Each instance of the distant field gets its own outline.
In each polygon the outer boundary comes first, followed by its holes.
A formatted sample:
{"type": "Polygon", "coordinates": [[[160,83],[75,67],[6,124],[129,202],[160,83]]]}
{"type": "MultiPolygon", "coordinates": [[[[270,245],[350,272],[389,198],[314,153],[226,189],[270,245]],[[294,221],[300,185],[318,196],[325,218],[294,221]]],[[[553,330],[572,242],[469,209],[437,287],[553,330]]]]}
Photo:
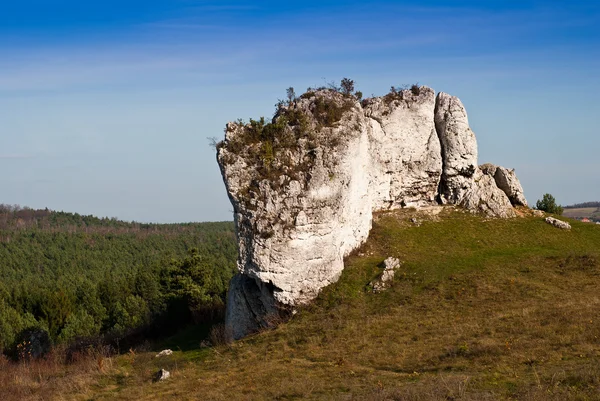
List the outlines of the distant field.
{"type": "Polygon", "coordinates": [[[563,216],[571,218],[585,218],[583,217],[592,218],[600,218],[600,209],[596,207],[589,207],[587,208],[574,208],[564,209],[563,216]]]}

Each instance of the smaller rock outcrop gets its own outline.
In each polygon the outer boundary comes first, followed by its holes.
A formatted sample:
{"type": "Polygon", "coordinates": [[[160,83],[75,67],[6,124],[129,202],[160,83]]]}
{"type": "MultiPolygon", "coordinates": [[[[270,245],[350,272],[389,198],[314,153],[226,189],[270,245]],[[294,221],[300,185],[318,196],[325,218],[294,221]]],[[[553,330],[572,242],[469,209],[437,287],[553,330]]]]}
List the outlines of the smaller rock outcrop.
{"type": "Polygon", "coordinates": [[[482,213],[491,216],[505,218],[515,217],[516,214],[509,199],[503,191],[497,187],[493,177],[482,173],[477,167],[470,180],[472,181],[463,180],[463,187],[459,189],[462,193],[458,204],[468,210],[482,213]]]}
{"type": "Polygon", "coordinates": [[[552,217],[547,217],[545,220],[546,223],[553,225],[553,226],[561,229],[570,230],[571,228],[570,224],[567,223],[563,221],[556,219],[552,217]]]}
{"type": "Polygon", "coordinates": [[[389,257],[384,260],[384,269],[382,275],[376,280],[371,283],[372,288],[374,293],[378,293],[383,291],[388,288],[392,281],[394,277],[396,271],[401,265],[399,259],[393,257],[389,257]]]}
{"type": "Polygon", "coordinates": [[[515,173],[514,169],[510,170],[490,163],[486,163],[478,167],[485,174],[493,177],[497,187],[503,191],[509,199],[513,206],[528,206],[523,189],[515,173]]]}

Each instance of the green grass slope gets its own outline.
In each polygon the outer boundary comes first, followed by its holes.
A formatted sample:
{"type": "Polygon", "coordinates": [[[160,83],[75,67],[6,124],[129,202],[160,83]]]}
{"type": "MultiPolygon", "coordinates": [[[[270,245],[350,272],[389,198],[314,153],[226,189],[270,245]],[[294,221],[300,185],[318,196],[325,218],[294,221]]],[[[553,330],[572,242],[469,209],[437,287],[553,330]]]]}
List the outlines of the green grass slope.
{"type": "Polygon", "coordinates": [[[32,398],[42,390],[48,397],[60,399],[189,400],[271,400],[275,399],[398,400],[600,400],[600,226],[570,221],[573,230],[563,231],[546,224],[542,218],[488,219],[446,209],[439,217],[408,211],[378,214],[368,242],[347,259],[346,268],[339,282],[325,289],[314,304],[300,310],[288,323],[232,344],[209,348],[185,349],[165,358],[154,358],[155,352],[137,352],[93,364],[83,374],[46,376],[30,383],[32,398]],[[368,285],[381,271],[381,261],[393,255],[403,262],[391,288],[380,294],[372,294],[368,285]],[[152,384],[152,374],[161,367],[171,371],[171,379],[152,384]],[[414,216],[423,222],[418,226],[410,222],[414,216]]]}

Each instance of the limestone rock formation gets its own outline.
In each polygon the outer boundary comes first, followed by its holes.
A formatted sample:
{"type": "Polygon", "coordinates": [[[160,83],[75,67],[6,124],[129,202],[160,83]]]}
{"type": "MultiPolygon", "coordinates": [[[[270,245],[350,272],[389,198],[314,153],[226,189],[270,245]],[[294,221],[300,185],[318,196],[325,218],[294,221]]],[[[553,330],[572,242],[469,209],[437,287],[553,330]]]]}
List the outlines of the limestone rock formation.
{"type": "Polygon", "coordinates": [[[374,211],[412,206],[423,207],[441,203],[458,205],[496,217],[511,217],[515,215],[512,204],[525,204],[520,185],[513,172],[494,166],[493,174],[477,167],[477,149],[475,136],[469,127],[465,109],[458,98],[423,87],[414,87],[408,90],[394,91],[384,97],[367,99],[360,102],[354,96],[327,89],[309,91],[297,99],[281,105],[270,124],[263,120],[227,124],[225,140],[218,145],[218,161],[232,206],[239,244],[238,274],[230,283],[226,319],[227,329],[235,339],[268,325],[284,311],[313,300],[322,288],[336,281],[342,272],[344,257],[366,240],[370,230],[374,211]]]}
{"type": "Polygon", "coordinates": [[[238,266],[244,277],[235,277],[231,284],[226,322],[237,322],[229,328],[235,339],[253,329],[268,324],[264,316],[276,312],[275,305],[293,305],[307,302],[316,296],[321,288],[337,280],[343,268],[343,258],[367,238],[371,225],[371,196],[369,191],[370,173],[369,163],[370,159],[366,119],[357,100],[345,98],[335,91],[307,95],[288,107],[281,109],[274,124],[266,126],[257,121],[249,126],[229,124],[225,144],[219,150],[219,161],[234,209],[240,251],[238,266]]]}

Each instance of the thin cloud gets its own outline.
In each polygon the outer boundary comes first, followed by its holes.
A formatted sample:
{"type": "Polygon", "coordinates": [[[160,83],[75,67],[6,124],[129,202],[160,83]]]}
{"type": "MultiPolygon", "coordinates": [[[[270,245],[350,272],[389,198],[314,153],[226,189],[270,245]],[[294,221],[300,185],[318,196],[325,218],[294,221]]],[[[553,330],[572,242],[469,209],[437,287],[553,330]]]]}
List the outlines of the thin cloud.
{"type": "Polygon", "coordinates": [[[164,29],[185,29],[206,30],[211,30],[224,29],[228,28],[224,25],[223,26],[206,24],[198,23],[185,22],[173,21],[157,22],[153,23],[143,24],[142,27],[146,27],[164,29]]]}
{"type": "Polygon", "coordinates": [[[224,54],[219,54],[208,46],[181,46],[175,50],[162,46],[147,47],[133,44],[123,50],[103,49],[86,50],[56,49],[34,51],[27,57],[14,57],[17,62],[0,64],[0,91],[9,92],[65,89],[94,87],[131,82],[131,80],[156,82],[160,80],[181,79],[190,73],[197,77],[204,75],[208,78],[224,74],[227,66],[236,65],[249,56],[246,50],[224,54]]]}
{"type": "Polygon", "coordinates": [[[223,5],[207,5],[190,7],[189,10],[204,11],[210,12],[229,11],[244,11],[257,10],[261,8],[254,5],[237,5],[231,4],[227,5],[225,4],[223,5]]]}
{"type": "Polygon", "coordinates": [[[0,159],[5,159],[3,160],[10,159],[26,159],[33,158],[33,155],[29,154],[0,154],[0,159]]]}

